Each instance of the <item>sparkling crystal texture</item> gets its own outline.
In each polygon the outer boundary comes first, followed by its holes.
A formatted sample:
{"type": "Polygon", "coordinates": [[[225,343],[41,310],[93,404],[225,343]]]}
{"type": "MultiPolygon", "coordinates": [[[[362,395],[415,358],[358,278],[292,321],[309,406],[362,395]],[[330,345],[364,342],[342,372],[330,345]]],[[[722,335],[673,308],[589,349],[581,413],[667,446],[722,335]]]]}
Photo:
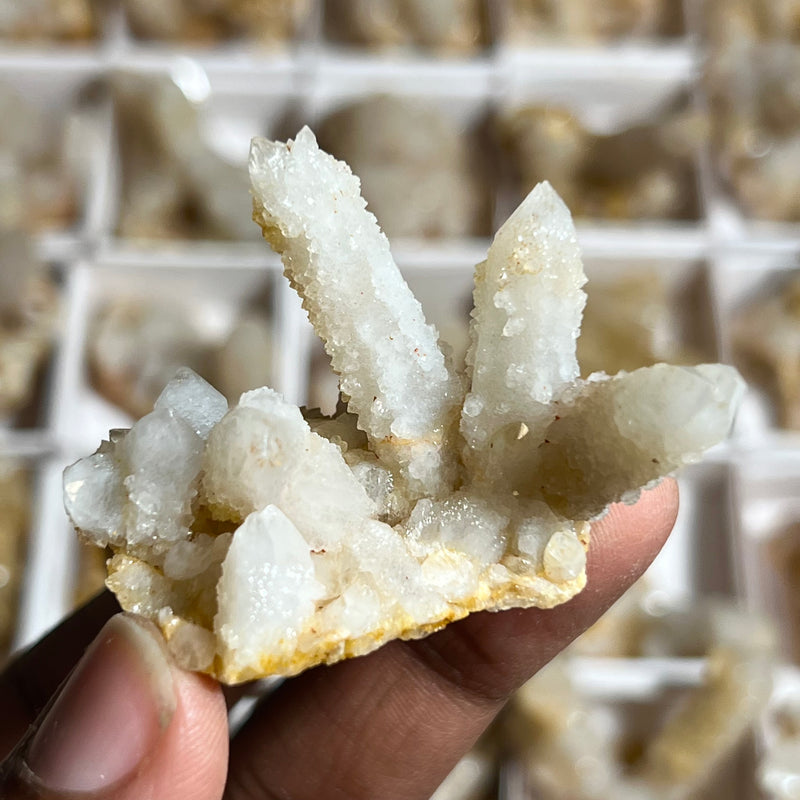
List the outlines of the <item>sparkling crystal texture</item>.
{"type": "Polygon", "coordinates": [[[232,683],[274,674],[292,675],[312,665],[367,653],[391,639],[420,637],[476,610],[557,606],[583,589],[591,523],[614,501],[634,502],[641,488],[692,461],[726,435],[743,385],[735,370],[715,364],[693,368],[661,366],[580,380],[574,351],[584,302],[582,265],[570,214],[548,183],[537,187],[501,229],[476,277],[470,351],[464,375],[452,368],[404,280],[348,166],[320,150],[310,129],[286,143],[253,140],[250,165],[255,220],[278,253],[340,377],[344,403],[332,417],[302,412],[269,388],[246,392],[230,409],[218,392],[190,372],[182,371],[162,393],[153,412],[65,471],[67,511],[84,539],[113,549],[108,582],[124,606],[158,623],[179,663],[232,683]]]}

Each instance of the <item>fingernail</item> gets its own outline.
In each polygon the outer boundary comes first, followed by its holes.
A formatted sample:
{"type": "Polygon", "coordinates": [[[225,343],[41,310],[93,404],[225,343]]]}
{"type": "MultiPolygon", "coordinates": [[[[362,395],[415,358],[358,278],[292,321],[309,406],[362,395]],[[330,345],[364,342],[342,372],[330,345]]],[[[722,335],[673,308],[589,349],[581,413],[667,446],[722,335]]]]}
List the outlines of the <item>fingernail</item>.
{"type": "Polygon", "coordinates": [[[37,784],[50,792],[99,792],[134,774],[141,763],[154,748],[171,719],[175,709],[176,699],[170,663],[157,631],[148,622],[121,613],[108,621],[77,666],[31,740],[25,761],[37,784]]]}

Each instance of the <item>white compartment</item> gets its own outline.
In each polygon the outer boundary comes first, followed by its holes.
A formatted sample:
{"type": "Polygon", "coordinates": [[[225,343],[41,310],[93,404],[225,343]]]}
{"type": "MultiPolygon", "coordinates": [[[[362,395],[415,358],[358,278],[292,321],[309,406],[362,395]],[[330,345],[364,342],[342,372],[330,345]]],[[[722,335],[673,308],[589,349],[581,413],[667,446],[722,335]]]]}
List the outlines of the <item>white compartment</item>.
{"type": "MultiPolygon", "coordinates": [[[[632,126],[657,120],[663,109],[671,107],[677,100],[685,100],[687,113],[692,108],[691,89],[691,70],[650,69],[645,60],[634,70],[621,69],[619,60],[587,56],[581,67],[565,68],[560,57],[540,63],[511,59],[499,67],[499,79],[496,95],[497,113],[503,115],[527,106],[563,108],[571,112],[588,132],[600,135],[619,133],[632,126]]],[[[599,219],[579,219],[577,223],[580,231],[592,236],[620,233],[620,238],[626,238],[631,234],[642,236],[654,247],[658,241],[679,239],[685,244],[704,232],[704,187],[700,184],[699,149],[693,159],[695,192],[700,215],[697,220],[638,219],[622,222],[599,219]]],[[[509,178],[516,169],[510,154],[502,153],[501,157],[506,175],[506,204],[498,207],[498,221],[506,218],[519,200],[517,189],[509,178]]]]}
{"type": "Polygon", "coordinates": [[[112,427],[130,427],[131,419],[127,414],[100,395],[91,384],[87,362],[87,342],[95,316],[103,305],[114,298],[172,303],[186,312],[209,342],[221,342],[233,326],[246,303],[261,293],[268,292],[270,307],[263,310],[272,320],[274,354],[289,352],[298,345],[288,340],[277,324],[274,272],[266,266],[258,268],[239,268],[234,264],[221,264],[201,270],[175,266],[150,265],[80,265],[72,275],[72,313],[64,367],[59,377],[57,429],[63,451],[75,456],[92,451],[112,427]]]}
{"type": "MultiPolygon", "coordinates": [[[[777,249],[752,246],[748,248],[721,247],[712,267],[712,297],[715,315],[719,322],[719,348],[721,359],[728,363],[737,364],[737,356],[732,340],[732,326],[737,314],[753,301],[765,296],[789,277],[789,272],[798,268],[796,256],[777,249]]],[[[755,447],[769,445],[800,448],[800,432],[777,427],[777,413],[771,396],[755,377],[750,383],[735,426],[735,441],[745,447],[755,447]]]]}
{"type": "Polygon", "coordinates": [[[800,605],[797,598],[797,564],[793,561],[778,566],[776,559],[780,557],[770,543],[792,525],[798,526],[796,552],[800,554],[800,454],[790,451],[781,453],[752,455],[737,465],[734,474],[734,515],[732,533],[745,598],[750,608],[771,618],[778,628],[782,656],[800,661],[800,605]],[[794,582],[787,581],[787,572],[792,574],[794,582]]]}
{"type": "Polygon", "coordinates": [[[11,415],[0,419],[0,454],[5,452],[11,455],[36,455],[51,451],[57,446],[57,438],[53,429],[57,403],[55,388],[57,376],[61,371],[65,352],[64,344],[70,305],[66,284],[69,273],[69,264],[55,262],[43,259],[45,270],[55,286],[58,299],[52,344],[50,350],[39,366],[34,380],[31,400],[11,415]]]}
{"type": "MultiPolygon", "coordinates": [[[[212,153],[246,173],[250,141],[255,136],[285,136],[287,127],[296,115],[297,76],[294,71],[278,64],[243,71],[227,69],[213,65],[207,70],[200,61],[189,57],[165,54],[145,60],[141,57],[124,59],[114,64],[115,74],[168,79],[174,80],[197,104],[200,135],[212,153]]],[[[108,188],[100,230],[103,257],[112,260],[122,253],[124,258],[162,258],[185,248],[207,250],[208,246],[202,236],[187,243],[179,238],[152,239],[124,238],[117,234],[123,178],[123,163],[117,136],[117,122],[111,113],[110,129],[114,143],[108,167],[108,188]]],[[[230,247],[229,256],[242,251],[242,241],[224,241],[221,253],[230,247]]],[[[257,226],[253,225],[251,239],[254,244],[259,237],[257,226]]]]}
{"type": "Polygon", "coordinates": [[[0,80],[41,113],[47,125],[55,131],[54,144],[62,148],[65,162],[60,168],[72,174],[75,216],[61,225],[40,228],[37,232],[38,246],[45,257],[62,259],[78,252],[81,239],[92,231],[93,203],[102,183],[107,142],[106,107],[102,93],[94,83],[102,73],[100,61],[90,54],[74,57],[58,54],[50,58],[43,56],[36,58],[14,57],[0,50],[0,80]]]}
{"type": "MultiPolygon", "coordinates": [[[[659,31],[654,33],[634,31],[617,37],[599,36],[594,40],[558,34],[544,27],[537,33],[526,28],[516,17],[512,8],[512,0],[501,0],[490,4],[498,47],[508,51],[513,57],[526,58],[532,54],[548,61],[555,61],[560,56],[568,61],[570,53],[580,58],[592,58],[596,61],[604,58],[622,60],[636,53],[642,58],[667,57],[676,53],[689,52],[693,20],[690,16],[692,1],[682,3],[675,0],[661,0],[659,12],[663,15],[670,12],[680,14],[682,25],[672,25],[676,29],[668,34],[659,31]]],[[[564,11],[570,7],[570,0],[564,0],[559,4],[564,11]]]]}

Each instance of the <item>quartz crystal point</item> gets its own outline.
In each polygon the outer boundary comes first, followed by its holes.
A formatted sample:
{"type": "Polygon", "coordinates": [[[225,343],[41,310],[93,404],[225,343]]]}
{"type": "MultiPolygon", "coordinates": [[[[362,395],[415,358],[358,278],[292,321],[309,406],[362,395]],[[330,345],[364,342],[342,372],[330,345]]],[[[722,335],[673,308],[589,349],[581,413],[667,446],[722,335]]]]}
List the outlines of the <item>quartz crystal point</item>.
{"type": "Polygon", "coordinates": [[[612,501],[634,501],[640,489],[694,459],[727,434],[743,383],[732,368],[717,365],[694,368],[658,366],[610,377],[599,373],[582,382],[575,356],[585,282],[570,214],[548,184],[539,185],[497,235],[486,262],[477,268],[468,375],[457,374],[444,356],[436,333],[404,281],[348,167],[320,150],[311,131],[304,128],[293,142],[253,141],[250,164],[255,219],[282,260],[338,373],[345,402],[333,417],[301,412],[268,387],[244,393],[231,409],[218,391],[186,369],[160,395],[154,410],[128,431],[114,431],[95,454],[66,469],[65,507],[84,539],[113,549],[107,582],[124,607],[158,623],[179,663],[233,683],[274,674],[291,675],[313,665],[367,653],[391,639],[420,637],[474,611],[533,606],[547,608],[566,601],[583,588],[590,524],[612,501]]]}
{"type": "Polygon", "coordinates": [[[305,128],[290,145],[256,138],[251,148],[250,167],[254,198],[254,219],[261,225],[266,239],[284,258],[289,279],[300,295],[315,329],[325,343],[335,371],[341,376],[341,389],[376,452],[403,473],[408,482],[422,494],[439,491],[448,471],[441,461],[443,440],[456,417],[463,394],[461,380],[449,370],[433,327],[426,324],[421,306],[406,284],[390,253],[389,243],[359,193],[360,183],[346,165],[320,150],[311,131],[305,128]]]}

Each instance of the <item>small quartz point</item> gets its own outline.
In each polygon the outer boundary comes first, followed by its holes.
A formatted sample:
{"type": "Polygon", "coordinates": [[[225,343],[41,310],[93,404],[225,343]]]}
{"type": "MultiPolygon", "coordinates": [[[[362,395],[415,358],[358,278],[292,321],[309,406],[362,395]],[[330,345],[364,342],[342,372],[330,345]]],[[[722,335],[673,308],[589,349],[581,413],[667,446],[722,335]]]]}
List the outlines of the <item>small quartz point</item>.
{"type": "Polygon", "coordinates": [[[454,370],[392,258],[391,252],[347,165],[320,150],[310,129],[286,143],[253,140],[250,163],[255,220],[278,253],[340,377],[343,402],[332,417],[302,412],[268,387],[246,392],[230,409],[222,395],[190,370],[182,370],[155,402],[155,409],[127,431],[113,431],[97,452],[65,470],[65,507],[83,539],[113,550],[107,582],[123,606],[158,623],[179,663],[233,683],[275,674],[291,675],[312,666],[366,653],[392,639],[421,637],[473,611],[558,605],[582,590],[591,522],[615,501],[633,502],[642,488],[691,461],[727,435],[743,385],[734,369],[716,364],[690,368],[659,365],[628,373],[579,379],[575,348],[584,300],[584,277],[571,216],[548,183],[538,186],[498,233],[485,263],[478,266],[467,373],[454,370]]]}

